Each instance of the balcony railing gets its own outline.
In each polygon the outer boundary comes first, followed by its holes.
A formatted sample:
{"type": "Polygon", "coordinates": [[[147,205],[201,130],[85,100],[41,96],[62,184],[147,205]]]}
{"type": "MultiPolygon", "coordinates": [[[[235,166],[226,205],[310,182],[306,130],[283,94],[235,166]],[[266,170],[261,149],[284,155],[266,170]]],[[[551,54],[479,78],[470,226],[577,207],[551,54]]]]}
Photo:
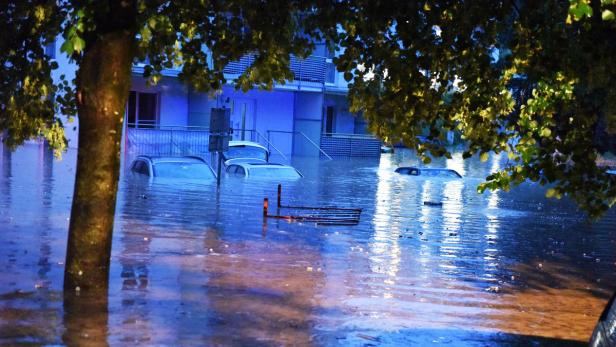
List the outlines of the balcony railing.
{"type": "MultiPolygon", "coordinates": [[[[294,80],[297,81],[321,83],[321,84],[325,83],[327,66],[325,57],[317,56],[310,56],[305,59],[298,58],[292,55],[290,61],[290,68],[294,75],[294,80]]],[[[224,70],[224,74],[236,75],[240,75],[253,64],[256,58],[254,54],[249,54],[244,56],[239,60],[228,64],[224,70]]]]}

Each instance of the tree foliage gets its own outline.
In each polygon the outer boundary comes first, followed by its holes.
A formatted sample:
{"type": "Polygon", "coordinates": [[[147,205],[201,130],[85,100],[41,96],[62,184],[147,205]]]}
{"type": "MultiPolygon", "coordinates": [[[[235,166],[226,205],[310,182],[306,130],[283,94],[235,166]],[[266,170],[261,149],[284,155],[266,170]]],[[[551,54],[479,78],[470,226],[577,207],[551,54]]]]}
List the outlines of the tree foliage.
{"type": "Polygon", "coordinates": [[[458,131],[466,142],[465,158],[477,154],[484,160],[489,152],[507,153],[509,160],[504,170],[490,175],[478,189],[506,189],[527,179],[550,185],[549,196],[569,195],[592,216],[598,216],[616,202],[616,181],[595,165],[598,153],[607,149],[601,139],[616,132],[616,78],[612,68],[616,47],[615,5],[613,0],[549,0],[545,1],[495,0],[456,1],[452,0],[400,1],[366,0],[307,1],[207,0],[125,0],[109,1],[29,0],[2,3],[2,31],[7,37],[0,42],[0,128],[8,130],[7,142],[13,146],[28,138],[44,135],[53,147],[61,150],[65,145],[61,123],[55,114],[73,115],[79,92],[67,81],[54,82],[49,75],[57,64],[45,54],[43,46],[60,34],[66,39],[61,49],[79,65],[89,47],[106,33],[123,30],[135,33],[131,48],[135,62],[145,61],[144,75],[152,85],[160,79],[162,70],[172,68],[181,70],[179,77],[200,92],[218,92],[227,82],[223,73],[224,66],[250,52],[257,60],[234,83],[245,91],[255,86],[268,89],[293,77],[289,67],[290,55],[308,56],[318,41],[340,52],[334,63],[349,82],[349,97],[353,111],[362,112],[374,133],[391,141],[401,140],[417,150],[428,164],[431,156],[451,156],[442,144],[447,131],[458,131]],[[513,87],[529,93],[515,95],[513,87]],[[428,137],[419,137],[427,128],[428,137]]]}
{"type": "Polygon", "coordinates": [[[607,149],[602,141],[606,134],[616,134],[616,75],[613,71],[616,43],[615,3],[611,0],[531,1],[432,1],[412,2],[358,1],[342,4],[338,11],[343,32],[331,33],[337,44],[345,49],[337,61],[338,67],[349,72],[345,75],[351,82],[349,92],[353,110],[362,111],[377,134],[394,142],[400,139],[423,154],[427,164],[432,156],[450,155],[442,143],[448,130],[457,130],[467,142],[466,157],[479,153],[482,160],[488,159],[488,152],[507,153],[509,160],[504,170],[491,174],[478,189],[507,189],[528,179],[550,186],[547,195],[551,197],[570,196],[592,216],[598,216],[616,202],[616,180],[596,165],[597,154],[607,149]],[[530,92],[527,97],[515,98],[513,86],[530,92]],[[418,138],[424,129],[430,129],[426,140],[418,138]]]}

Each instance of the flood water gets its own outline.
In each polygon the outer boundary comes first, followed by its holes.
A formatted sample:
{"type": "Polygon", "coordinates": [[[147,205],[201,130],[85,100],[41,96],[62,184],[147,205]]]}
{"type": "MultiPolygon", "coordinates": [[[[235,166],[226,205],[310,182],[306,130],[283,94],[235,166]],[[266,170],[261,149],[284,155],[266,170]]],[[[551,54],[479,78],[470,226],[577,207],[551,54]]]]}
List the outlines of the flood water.
{"type": "Polygon", "coordinates": [[[298,181],[283,183],[283,203],[299,205],[332,205],[364,208],[357,226],[329,226],[262,219],[262,204],[264,196],[275,202],[277,182],[225,178],[218,193],[214,184],[151,182],[124,173],[120,186],[112,251],[109,297],[104,306],[77,312],[63,301],[62,280],[76,153],[70,150],[60,162],[39,145],[27,145],[12,153],[1,151],[0,178],[0,345],[174,345],[195,346],[224,345],[272,346],[288,345],[349,346],[382,346],[435,345],[470,346],[585,345],[599,315],[616,285],[616,210],[612,210],[598,222],[590,223],[570,201],[544,199],[545,189],[530,183],[508,192],[476,193],[476,187],[488,173],[500,168],[504,159],[494,156],[484,164],[476,160],[463,161],[459,152],[451,160],[439,159],[430,166],[454,168],[465,177],[457,180],[403,176],[393,172],[399,165],[418,165],[418,160],[409,150],[384,155],[379,159],[297,159],[293,163],[306,177],[298,181]],[[423,205],[425,201],[442,202],[442,206],[423,205]]]}

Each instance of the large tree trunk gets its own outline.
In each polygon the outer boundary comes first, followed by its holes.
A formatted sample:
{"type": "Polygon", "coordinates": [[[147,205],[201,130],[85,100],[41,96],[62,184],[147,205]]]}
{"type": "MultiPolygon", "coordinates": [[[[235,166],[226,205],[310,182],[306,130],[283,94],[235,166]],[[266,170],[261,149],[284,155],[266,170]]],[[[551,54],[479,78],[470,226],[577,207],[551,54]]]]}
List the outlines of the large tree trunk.
{"type": "Polygon", "coordinates": [[[112,237],[120,163],[120,147],[125,106],[131,82],[131,67],[133,56],[134,34],[127,31],[116,31],[101,35],[87,45],[77,75],[77,101],[79,121],[79,139],[75,187],[71,213],[64,283],[65,291],[107,291],[112,237]]]}

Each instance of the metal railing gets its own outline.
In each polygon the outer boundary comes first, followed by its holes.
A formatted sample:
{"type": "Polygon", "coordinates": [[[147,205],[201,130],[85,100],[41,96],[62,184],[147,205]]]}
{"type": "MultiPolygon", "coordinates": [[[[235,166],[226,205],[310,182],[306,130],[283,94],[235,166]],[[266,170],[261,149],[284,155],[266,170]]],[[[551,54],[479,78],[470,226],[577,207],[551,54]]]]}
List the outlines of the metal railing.
{"type": "Polygon", "coordinates": [[[332,156],[343,157],[380,157],[382,141],[376,137],[370,134],[358,134],[336,133],[322,133],[320,140],[320,145],[326,152],[332,156]]]}
{"type": "MultiPolygon", "coordinates": [[[[140,154],[161,155],[193,155],[206,156],[209,152],[209,138],[210,134],[209,127],[197,126],[171,125],[159,125],[144,127],[139,127],[139,124],[128,124],[127,131],[127,150],[140,154]]],[[[289,161],[288,157],[281,151],[267,138],[257,130],[249,129],[243,129],[248,136],[249,141],[259,143],[265,147],[271,152],[272,150],[282,157],[284,161],[289,161]]],[[[232,129],[236,134],[241,132],[241,129],[232,129]]]]}
{"type": "Polygon", "coordinates": [[[330,160],[334,159],[326,153],[326,152],[322,150],[320,146],[312,140],[306,135],[303,132],[299,131],[293,131],[273,130],[269,130],[267,131],[268,135],[267,134],[269,140],[271,138],[270,134],[273,133],[279,133],[295,135],[300,135],[305,139],[322,154],[330,160]]]}
{"type": "Polygon", "coordinates": [[[371,134],[364,134],[344,133],[323,133],[320,135],[328,137],[351,138],[360,139],[373,139],[378,140],[378,137],[375,136],[371,134]]]}
{"type": "Polygon", "coordinates": [[[166,126],[168,127],[144,128],[136,128],[128,127],[126,130],[126,141],[125,150],[133,154],[167,156],[178,156],[195,155],[203,157],[207,160],[210,156],[209,149],[209,131],[201,127],[195,127],[191,130],[181,126],[166,126]]]}
{"type": "MultiPolygon", "coordinates": [[[[291,54],[289,66],[294,75],[294,81],[314,82],[322,84],[325,83],[327,68],[326,57],[312,55],[304,59],[301,59],[291,54]]],[[[231,62],[223,69],[224,74],[239,75],[243,73],[254,64],[256,57],[253,53],[245,55],[237,61],[231,62]]]]}

